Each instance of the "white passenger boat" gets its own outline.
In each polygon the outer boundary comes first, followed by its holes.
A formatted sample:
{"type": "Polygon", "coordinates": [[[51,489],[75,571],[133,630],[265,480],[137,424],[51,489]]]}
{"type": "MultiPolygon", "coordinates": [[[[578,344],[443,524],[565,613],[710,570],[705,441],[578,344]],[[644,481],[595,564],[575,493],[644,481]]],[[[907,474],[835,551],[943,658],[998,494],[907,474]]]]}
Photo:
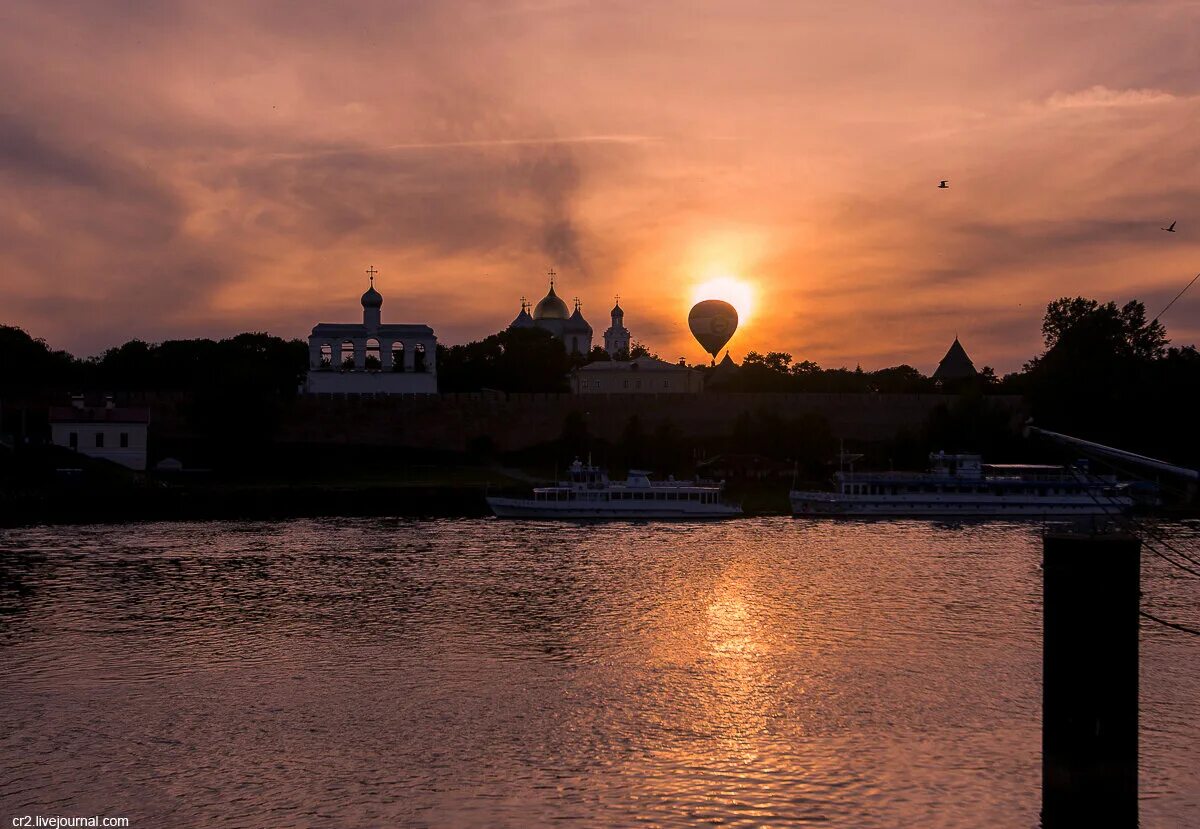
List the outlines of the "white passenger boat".
{"type": "Polygon", "coordinates": [[[1085,466],[1072,467],[1020,464],[983,464],[979,455],[936,453],[930,455],[930,470],[924,473],[839,471],[834,477],[835,491],[792,491],[789,495],[794,516],[851,516],[1018,517],[1022,516],[1053,517],[1120,514],[1132,508],[1134,500],[1128,488],[1113,477],[1090,474],[1085,466]]]}
{"type": "Polygon", "coordinates": [[[709,519],[741,516],[741,506],[723,500],[723,482],[651,481],[647,472],[631,469],[625,482],[612,482],[601,469],[577,460],[569,468],[569,480],[550,486],[534,488],[531,498],[488,496],[487,501],[495,516],[503,518],[621,519],[709,519]]]}

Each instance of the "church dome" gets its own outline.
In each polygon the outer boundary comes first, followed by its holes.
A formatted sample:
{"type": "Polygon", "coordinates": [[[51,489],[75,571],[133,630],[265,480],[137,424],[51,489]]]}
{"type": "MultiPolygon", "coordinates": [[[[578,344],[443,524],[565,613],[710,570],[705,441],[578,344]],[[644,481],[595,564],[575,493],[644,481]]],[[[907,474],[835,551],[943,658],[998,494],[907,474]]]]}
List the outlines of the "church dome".
{"type": "Polygon", "coordinates": [[[592,334],[592,329],[581,313],[580,306],[577,300],[574,312],[572,313],[564,327],[564,331],[592,334]]]}
{"type": "Polygon", "coordinates": [[[366,309],[377,309],[381,307],[383,303],[383,296],[372,286],[361,296],[361,304],[366,309]]]}
{"type": "Polygon", "coordinates": [[[564,301],[556,295],[552,284],[548,293],[535,307],[533,316],[534,320],[555,319],[567,319],[570,313],[564,301]]]}
{"type": "Polygon", "coordinates": [[[535,327],[535,322],[528,312],[525,305],[522,305],[521,311],[509,326],[510,329],[520,329],[535,327]]]}

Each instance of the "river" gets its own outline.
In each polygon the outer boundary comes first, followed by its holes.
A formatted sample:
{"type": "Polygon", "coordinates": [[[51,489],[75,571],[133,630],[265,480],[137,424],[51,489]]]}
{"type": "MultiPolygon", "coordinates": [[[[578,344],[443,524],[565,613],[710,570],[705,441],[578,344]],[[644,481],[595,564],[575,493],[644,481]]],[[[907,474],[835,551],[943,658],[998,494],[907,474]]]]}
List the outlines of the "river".
{"type": "MultiPolygon", "coordinates": [[[[1041,529],[1033,523],[807,522],[765,517],[704,525],[507,523],[494,520],[339,519],[28,528],[0,531],[0,768],[0,815],[90,815],[129,817],[131,827],[546,826],[566,820],[577,826],[753,826],[920,827],[1037,826],[1040,805],[1041,529]]],[[[1143,620],[1141,636],[1141,827],[1184,827],[1200,823],[1200,640],[1143,620]]],[[[1146,554],[1143,560],[1144,606],[1178,621],[1200,625],[1200,582],[1146,554]]],[[[1200,546],[1200,523],[1169,527],[1180,545],[1200,546]]]]}

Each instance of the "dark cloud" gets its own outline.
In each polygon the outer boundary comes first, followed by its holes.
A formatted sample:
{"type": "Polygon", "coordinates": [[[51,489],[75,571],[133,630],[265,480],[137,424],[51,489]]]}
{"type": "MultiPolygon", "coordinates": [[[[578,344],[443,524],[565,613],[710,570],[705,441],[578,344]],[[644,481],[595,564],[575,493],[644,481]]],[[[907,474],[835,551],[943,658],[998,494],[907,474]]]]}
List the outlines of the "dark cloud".
{"type": "Polygon", "coordinates": [[[212,185],[220,190],[232,184],[229,194],[262,231],[299,235],[315,245],[351,239],[373,247],[396,246],[424,249],[434,256],[522,248],[545,255],[547,264],[587,272],[581,231],[573,206],[582,181],[578,147],[554,143],[530,147],[452,147],[391,150],[349,149],[250,162],[232,172],[222,169],[212,185]]]}
{"type": "Polygon", "coordinates": [[[92,190],[98,196],[113,200],[129,199],[154,205],[157,210],[178,214],[178,201],[167,187],[160,183],[155,173],[107,150],[95,142],[89,144],[86,130],[68,139],[58,130],[20,120],[14,116],[0,113],[0,173],[12,185],[34,189],[44,186],[80,188],[92,190]]]}
{"type": "Polygon", "coordinates": [[[111,190],[113,185],[113,176],[95,161],[67,151],[39,135],[36,129],[10,115],[0,114],[0,171],[9,178],[24,183],[51,183],[111,190]]]}
{"type": "Polygon", "coordinates": [[[570,146],[558,144],[542,147],[538,151],[528,152],[515,172],[517,179],[524,181],[538,203],[542,250],[553,262],[587,275],[587,269],[582,252],[579,228],[573,216],[572,202],[581,187],[581,172],[570,146]]]}

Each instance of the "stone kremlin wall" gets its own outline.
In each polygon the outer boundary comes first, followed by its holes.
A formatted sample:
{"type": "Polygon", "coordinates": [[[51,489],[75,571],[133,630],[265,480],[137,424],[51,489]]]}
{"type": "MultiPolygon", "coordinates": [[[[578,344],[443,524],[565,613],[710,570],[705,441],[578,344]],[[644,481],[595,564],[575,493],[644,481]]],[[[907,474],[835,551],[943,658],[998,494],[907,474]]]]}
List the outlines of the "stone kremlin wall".
{"type": "MultiPolygon", "coordinates": [[[[955,396],[932,394],[754,394],[709,392],[704,394],[620,395],[523,394],[484,393],[378,397],[308,396],[299,398],[290,409],[278,438],[283,442],[410,447],[464,452],[477,438],[486,437],[497,451],[518,450],[557,438],[569,413],[581,413],[591,434],[614,441],[619,439],[631,416],[637,414],[643,431],[650,436],[658,424],[667,419],[685,436],[711,436],[729,434],[740,414],[766,411],[787,419],[811,412],[825,416],[837,437],[862,440],[887,440],[903,429],[918,430],[936,406],[955,403],[955,396]]],[[[988,399],[1020,416],[1022,400],[1016,396],[995,396],[988,399]]]]}

